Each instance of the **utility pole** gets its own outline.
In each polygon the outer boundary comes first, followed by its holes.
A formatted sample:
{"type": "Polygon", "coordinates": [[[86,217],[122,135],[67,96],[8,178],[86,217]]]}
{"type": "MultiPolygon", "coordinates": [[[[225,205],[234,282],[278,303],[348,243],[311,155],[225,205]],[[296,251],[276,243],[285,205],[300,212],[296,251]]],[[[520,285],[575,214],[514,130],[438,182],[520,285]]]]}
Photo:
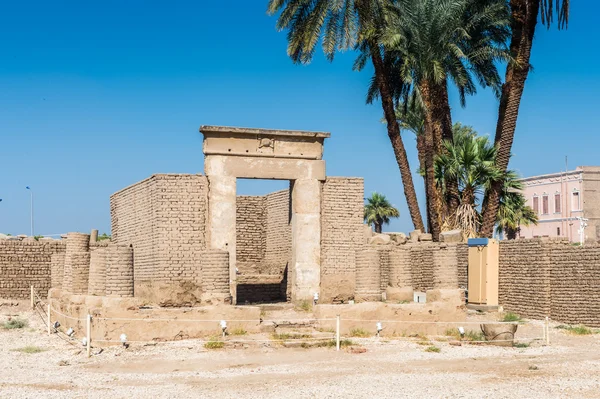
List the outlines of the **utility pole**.
{"type": "Polygon", "coordinates": [[[30,191],[31,196],[30,211],[31,233],[31,237],[34,237],[34,204],[33,191],[30,186],[26,186],[26,189],[30,191]]]}

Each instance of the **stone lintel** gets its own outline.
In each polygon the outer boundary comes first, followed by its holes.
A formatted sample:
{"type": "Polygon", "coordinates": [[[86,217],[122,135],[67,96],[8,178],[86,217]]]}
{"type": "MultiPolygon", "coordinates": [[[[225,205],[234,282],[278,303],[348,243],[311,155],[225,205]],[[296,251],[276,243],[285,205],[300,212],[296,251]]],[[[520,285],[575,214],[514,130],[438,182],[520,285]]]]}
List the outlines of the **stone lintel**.
{"type": "Polygon", "coordinates": [[[242,156],[234,157],[219,155],[206,155],[204,168],[206,176],[227,176],[239,178],[278,179],[287,180],[306,179],[325,180],[325,161],[321,160],[285,159],[268,158],[246,157],[242,156]]]}
{"type": "Polygon", "coordinates": [[[201,126],[200,131],[204,136],[203,151],[205,155],[243,156],[250,157],[307,159],[318,160],[322,159],[324,139],[330,137],[329,133],[282,130],[225,127],[213,126],[201,126]]]}

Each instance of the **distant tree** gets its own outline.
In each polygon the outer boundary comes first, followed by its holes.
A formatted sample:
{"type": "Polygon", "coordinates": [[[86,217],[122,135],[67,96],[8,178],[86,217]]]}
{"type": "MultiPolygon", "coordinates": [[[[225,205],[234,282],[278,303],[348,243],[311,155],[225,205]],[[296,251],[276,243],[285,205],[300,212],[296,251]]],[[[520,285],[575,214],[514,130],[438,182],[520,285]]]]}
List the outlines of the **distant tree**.
{"type": "Polygon", "coordinates": [[[373,225],[376,233],[381,233],[383,224],[389,224],[391,218],[396,218],[400,216],[399,212],[387,199],[384,195],[374,192],[369,199],[367,197],[367,203],[364,210],[364,219],[369,225],[373,225]]]}
{"type": "Polygon", "coordinates": [[[516,239],[521,226],[538,225],[538,218],[533,209],[526,205],[526,199],[521,192],[524,187],[522,183],[518,180],[518,175],[513,171],[508,171],[503,180],[503,189],[500,196],[500,203],[496,223],[497,223],[496,232],[505,234],[507,239],[516,239]]]}
{"type": "Polygon", "coordinates": [[[477,237],[480,225],[480,219],[478,211],[479,199],[483,196],[484,190],[494,182],[502,178],[502,175],[496,167],[495,162],[496,149],[486,136],[478,136],[476,131],[470,127],[456,123],[453,127],[454,141],[444,140],[445,152],[436,158],[435,171],[436,183],[441,192],[447,195],[447,180],[452,180],[458,182],[459,198],[460,202],[452,225],[461,229],[466,237],[477,237]]]}
{"type": "Polygon", "coordinates": [[[99,235],[97,240],[99,241],[106,240],[111,240],[112,236],[105,233],[104,233],[100,235],[99,235]]]}

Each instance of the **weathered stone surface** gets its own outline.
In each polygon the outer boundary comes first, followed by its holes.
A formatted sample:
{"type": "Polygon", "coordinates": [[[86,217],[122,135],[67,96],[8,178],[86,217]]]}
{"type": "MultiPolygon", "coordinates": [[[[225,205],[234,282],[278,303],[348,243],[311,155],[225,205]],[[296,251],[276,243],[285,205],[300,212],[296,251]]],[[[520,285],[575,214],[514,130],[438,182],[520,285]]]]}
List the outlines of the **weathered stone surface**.
{"type": "Polygon", "coordinates": [[[383,245],[390,244],[391,242],[391,238],[389,235],[385,234],[375,234],[374,236],[369,239],[369,245],[383,245]]]}
{"type": "Polygon", "coordinates": [[[462,231],[459,229],[455,230],[454,230],[443,232],[440,235],[440,242],[449,243],[459,243],[463,241],[462,231]]]}
{"type": "Polygon", "coordinates": [[[386,295],[387,301],[396,302],[394,301],[402,302],[407,301],[412,302],[414,298],[414,291],[412,287],[404,287],[400,288],[392,287],[387,287],[386,291],[386,295]]]}
{"type": "Polygon", "coordinates": [[[513,346],[514,342],[514,336],[518,328],[517,324],[509,324],[489,323],[481,324],[481,329],[486,339],[490,344],[498,346],[513,346]]]}
{"type": "Polygon", "coordinates": [[[422,233],[421,230],[414,230],[409,233],[410,241],[413,242],[417,242],[419,241],[419,237],[422,233]]]}
{"type": "Polygon", "coordinates": [[[312,300],[315,293],[319,293],[320,286],[321,240],[321,186],[319,181],[312,179],[308,180],[300,179],[294,181],[292,192],[292,264],[292,300],[296,302],[304,300],[312,300]]]}
{"type": "Polygon", "coordinates": [[[424,242],[428,242],[432,241],[432,234],[426,233],[424,233],[419,235],[419,241],[424,242]]]}

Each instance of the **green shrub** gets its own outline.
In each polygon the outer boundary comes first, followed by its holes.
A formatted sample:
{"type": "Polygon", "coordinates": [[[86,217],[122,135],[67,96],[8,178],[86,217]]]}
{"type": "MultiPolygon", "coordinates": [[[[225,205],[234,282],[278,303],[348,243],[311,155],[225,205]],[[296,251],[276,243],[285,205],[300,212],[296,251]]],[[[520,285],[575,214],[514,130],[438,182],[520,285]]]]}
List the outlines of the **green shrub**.
{"type": "Polygon", "coordinates": [[[232,330],[231,330],[230,334],[234,336],[239,336],[246,335],[247,333],[247,331],[245,329],[241,328],[236,328],[232,330]]]}
{"type": "Polygon", "coordinates": [[[430,346],[424,350],[427,352],[430,352],[437,353],[441,352],[441,349],[439,347],[435,346],[430,346]]]}
{"type": "Polygon", "coordinates": [[[562,329],[573,335],[590,335],[594,333],[591,329],[583,325],[574,326],[564,325],[560,325],[556,327],[558,329],[562,329]]]}
{"type": "Polygon", "coordinates": [[[312,304],[311,302],[307,300],[303,300],[296,305],[296,309],[299,310],[306,312],[310,312],[312,309],[312,304]]]}
{"type": "Polygon", "coordinates": [[[299,339],[312,338],[312,334],[294,333],[273,333],[272,335],[272,339],[275,340],[286,340],[299,339]]]}
{"type": "MultiPolygon", "coordinates": [[[[317,343],[313,345],[316,347],[336,347],[336,340],[331,340],[321,341],[317,341],[317,343]]],[[[340,348],[347,347],[354,345],[354,343],[350,340],[346,339],[342,339],[341,341],[340,339],[340,348]]],[[[303,344],[303,347],[308,347],[311,345],[307,344],[303,344]]]]}
{"type": "Polygon", "coordinates": [[[451,329],[447,329],[445,333],[446,336],[454,337],[458,340],[470,341],[474,342],[485,341],[485,335],[480,331],[473,331],[471,330],[465,331],[465,336],[463,337],[460,336],[460,333],[456,327],[451,329]]]}
{"type": "Polygon", "coordinates": [[[372,336],[373,335],[361,328],[355,328],[350,331],[350,336],[353,337],[357,337],[364,338],[372,336]]]}
{"type": "Polygon", "coordinates": [[[529,343],[521,342],[517,342],[512,345],[516,348],[527,348],[531,345],[529,343]]]}
{"type": "Polygon", "coordinates": [[[224,342],[213,338],[205,343],[204,346],[207,349],[222,349],[224,346],[224,342]]]}
{"type": "Polygon", "coordinates": [[[518,314],[510,312],[506,312],[501,320],[503,322],[518,322],[522,321],[521,317],[518,314]]]}
{"type": "Polygon", "coordinates": [[[25,320],[18,318],[14,318],[2,324],[3,329],[20,329],[26,327],[28,324],[27,320],[25,320]]]}
{"type": "Polygon", "coordinates": [[[24,347],[15,349],[12,351],[30,354],[34,354],[46,351],[46,349],[34,346],[26,346],[24,347]]]}

